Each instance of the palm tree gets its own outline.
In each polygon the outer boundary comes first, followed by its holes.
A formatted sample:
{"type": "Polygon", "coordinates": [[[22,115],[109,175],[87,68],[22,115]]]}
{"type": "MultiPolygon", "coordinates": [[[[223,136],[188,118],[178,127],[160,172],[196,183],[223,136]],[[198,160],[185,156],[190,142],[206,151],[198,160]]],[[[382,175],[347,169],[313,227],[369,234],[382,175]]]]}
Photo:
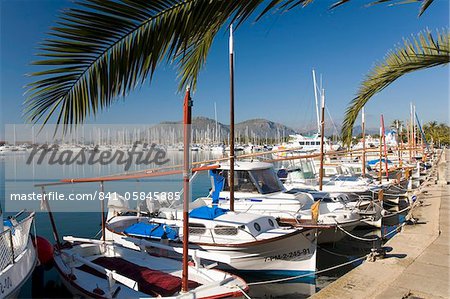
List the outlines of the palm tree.
{"type": "Polygon", "coordinates": [[[403,75],[416,71],[424,69],[448,64],[450,61],[450,51],[449,46],[450,36],[450,32],[447,30],[442,32],[437,32],[437,38],[434,38],[430,32],[420,33],[417,38],[412,38],[412,40],[405,40],[403,47],[390,51],[384,61],[375,66],[369,73],[360,86],[356,97],[352,100],[347,109],[341,132],[344,143],[349,143],[352,135],[353,126],[359,112],[369,100],[372,96],[381,91],[403,75]]]}
{"type": "MultiPolygon", "coordinates": [[[[292,8],[311,4],[313,0],[156,0],[149,1],[129,0],[106,1],[102,0],[81,0],[76,2],[76,6],[63,12],[56,27],[52,28],[47,39],[42,43],[40,60],[33,63],[45,69],[31,74],[37,80],[28,85],[28,96],[24,104],[24,114],[28,121],[47,123],[51,117],[55,117],[55,122],[62,125],[64,132],[76,124],[83,123],[88,116],[94,115],[145,82],[147,79],[151,80],[157,66],[162,63],[174,64],[178,72],[180,81],[179,85],[180,91],[186,84],[195,87],[200,70],[204,64],[213,41],[220,29],[233,22],[236,28],[255,14],[256,21],[270,11],[281,13],[292,8]]],[[[422,3],[420,15],[427,9],[433,0],[416,1],[422,3]]],[[[331,6],[334,8],[350,1],[340,0],[331,6]]],[[[389,2],[392,0],[379,0],[375,2],[389,2]]]]}

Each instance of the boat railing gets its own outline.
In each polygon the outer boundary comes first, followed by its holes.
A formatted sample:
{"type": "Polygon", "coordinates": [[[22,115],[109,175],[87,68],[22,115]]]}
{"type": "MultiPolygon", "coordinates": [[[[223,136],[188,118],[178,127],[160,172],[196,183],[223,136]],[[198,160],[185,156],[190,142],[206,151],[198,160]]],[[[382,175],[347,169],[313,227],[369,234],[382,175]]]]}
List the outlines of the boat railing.
{"type": "Polygon", "coordinates": [[[25,249],[28,243],[29,234],[34,217],[34,212],[17,224],[10,227],[7,227],[4,231],[0,233],[0,271],[2,271],[10,265],[14,263],[16,259],[25,249]]]}

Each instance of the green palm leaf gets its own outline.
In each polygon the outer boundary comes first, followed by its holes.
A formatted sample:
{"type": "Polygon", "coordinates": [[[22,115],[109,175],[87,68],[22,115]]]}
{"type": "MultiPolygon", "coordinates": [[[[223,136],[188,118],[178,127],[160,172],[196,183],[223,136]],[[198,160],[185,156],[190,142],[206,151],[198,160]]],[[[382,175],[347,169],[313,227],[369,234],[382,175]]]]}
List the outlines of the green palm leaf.
{"type": "Polygon", "coordinates": [[[441,65],[449,64],[450,58],[450,51],[449,47],[450,33],[448,30],[444,32],[437,32],[437,38],[435,39],[430,32],[419,34],[417,38],[404,41],[404,46],[389,52],[384,61],[375,66],[369,73],[366,78],[361,84],[356,96],[351,102],[347,109],[341,132],[343,140],[346,144],[350,143],[354,124],[359,112],[373,95],[381,91],[400,77],[411,72],[441,65]]]}
{"type": "Polygon", "coordinates": [[[243,23],[262,3],[266,8],[261,15],[272,9],[283,10],[301,3],[308,3],[312,0],[273,0],[269,2],[262,0],[154,0],[150,1],[130,0],[107,1],[101,0],[87,0],[76,2],[76,7],[63,12],[57,26],[51,29],[50,37],[43,41],[40,55],[43,59],[33,63],[47,69],[30,75],[40,79],[28,85],[28,97],[24,104],[24,114],[28,121],[35,123],[41,120],[45,125],[53,114],[57,116],[56,123],[63,125],[64,131],[74,124],[83,123],[87,117],[112,104],[117,98],[126,96],[129,92],[152,76],[158,64],[162,62],[173,63],[178,67],[180,76],[180,87],[189,84],[195,85],[199,71],[204,63],[215,35],[228,22],[243,23]]]}
{"type": "MultiPolygon", "coordinates": [[[[415,3],[422,3],[421,8],[420,6],[419,16],[421,16],[428,8],[433,2],[435,0],[377,0],[372,2],[371,2],[367,5],[370,6],[378,4],[387,3],[390,5],[402,4],[415,3]]],[[[331,5],[332,9],[351,1],[352,0],[340,0],[331,5]]]]}
{"type": "Polygon", "coordinates": [[[80,0],[71,8],[62,13],[57,24],[50,32],[41,47],[40,60],[32,63],[39,66],[44,70],[30,74],[37,79],[27,86],[27,98],[24,104],[24,116],[32,123],[41,122],[45,124],[54,116],[56,124],[62,124],[64,132],[76,124],[83,123],[88,116],[96,114],[110,105],[120,97],[124,97],[147,79],[151,80],[156,67],[161,63],[172,64],[177,68],[180,80],[179,89],[191,84],[194,89],[199,72],[204,64],[213,41],[219,30],[231,22],[235,22],[237,27],[255,13],[257,20],[270,11],[284,12],[298,6],[306,6],[314,0],[134,0],[80,0]]]}

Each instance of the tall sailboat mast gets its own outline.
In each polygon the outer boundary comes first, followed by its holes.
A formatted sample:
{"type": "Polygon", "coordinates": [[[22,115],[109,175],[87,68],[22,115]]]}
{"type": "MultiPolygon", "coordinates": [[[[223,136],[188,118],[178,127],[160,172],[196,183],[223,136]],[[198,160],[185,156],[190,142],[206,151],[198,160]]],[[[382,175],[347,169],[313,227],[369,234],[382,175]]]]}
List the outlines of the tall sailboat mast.
{"type": "Polygon", "coordinates": [[[229,140],[230,152],[229,157],[230,169],[229,173],[230,191],[230,210],[234,211],[234,158],[235,153],[234,142],[234,51],[233,30],[233,26],[231,23],[230,27],[229,48],[230,79],[230,133],[229,140]]]}
{"type": "Polygon", "coordinates": [[[362,119],[362,153],[362,176],[365,177],[366,173],[366,157],[365,134],[365,111],[363,106],[361,115],[362,119]]]}
{"type": "Polygon", "coordinates": [[[215,130],[214,143],[219,143],[218,132],[218,126],[217,115],[217,111],[216,102],[214,102],[214,106],[215,122],[215,130]]]}
{"type": "Polygon", "coordinates": [[[321,128],[320,133],[321,137],[320,148],[320,163],[319,184],[319,190],[322,191],[323,184],[324,168],[324,135],[325,115],[325,96],[323,88],[321,91],[321,128]]]}
{"type": "Polygon", "coordinates": [[[316,107],[316,111],[317,127],[317,131],[320,135],[321,129],[319,114],[319,103],[317,89],[317,85],[316,80],[315,71],[313,68],[312,72],[314,88],[315,101],[316,107]]]}

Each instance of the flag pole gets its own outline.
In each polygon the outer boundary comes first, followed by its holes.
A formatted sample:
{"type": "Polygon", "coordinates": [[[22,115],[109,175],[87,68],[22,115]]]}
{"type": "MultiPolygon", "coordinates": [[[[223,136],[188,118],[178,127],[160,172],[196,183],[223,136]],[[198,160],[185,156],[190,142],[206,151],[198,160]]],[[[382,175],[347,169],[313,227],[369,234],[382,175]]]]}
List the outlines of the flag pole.
{"type": "Polygon", "coordinates": [[[189,186],[191,170],[190,167],[190,159],[191,117],[192,101],[190,95],[190,90],[189,85],[186,90],[184,101],[183,127],[184,131],[183,142],[184,140],[183,159],[183,247],[182,270],[182,292],[188,292],[188,248],[189,236],[188,238],[189,230],[189,218],[190,186],[189,186]]]}
{"type": "Polygon", "coordinates": [[[229,176],[230,198],[230,210],[234,212],[234,163],[235,159],[234,136],[235,125],[234,120],[234,49],[233,30],[233,26],[231,23],[230,27],[229,46],[230,82],[230,129],[229,142],[230,150],[229,157],[230,169],[229,176]]]}

